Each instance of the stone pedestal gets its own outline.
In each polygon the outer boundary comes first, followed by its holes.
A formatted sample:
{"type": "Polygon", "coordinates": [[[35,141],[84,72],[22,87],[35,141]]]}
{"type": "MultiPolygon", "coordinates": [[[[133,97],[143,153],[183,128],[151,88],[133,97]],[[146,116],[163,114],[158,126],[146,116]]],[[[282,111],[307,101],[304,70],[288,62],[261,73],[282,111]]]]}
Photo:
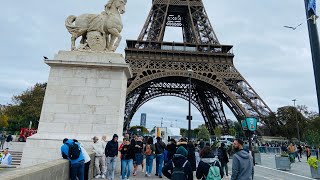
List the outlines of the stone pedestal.
{"type": "Polygon", "coordinates": [[[120,140],[122,136],[127,83],[127,79],[132,76],[131,70],[121,54],[72,51],[60,51],[53,60],[44,60],[51,68],[43,105],[39,124],[38,133],[28,139],[24,148],[21,166],[25,167],[61,158],[60,148],[64,138],[74,138],[79,140],[88,149],[92,143],[92,137],[97,136],[101,139],[102,135],[106,135],[109,141],[113,134],[118,134],[120,140]]]}

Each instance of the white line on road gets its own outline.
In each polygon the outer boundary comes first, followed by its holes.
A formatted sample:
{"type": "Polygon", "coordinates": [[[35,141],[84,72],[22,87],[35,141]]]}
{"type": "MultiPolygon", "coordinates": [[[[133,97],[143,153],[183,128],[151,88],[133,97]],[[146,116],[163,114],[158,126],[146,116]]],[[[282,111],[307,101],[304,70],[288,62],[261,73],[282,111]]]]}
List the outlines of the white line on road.
{"type": "Polygon", "coordinates": [[[288,172],[283,171],[271,168],[259,165],[256,165],[256,166],[267,169],[275,171],[280,172],[291,175],[303,178],[308,179],[314,180],[313,179],[313,178],[308,177],[300,175],[295,174],[288,172]]]}

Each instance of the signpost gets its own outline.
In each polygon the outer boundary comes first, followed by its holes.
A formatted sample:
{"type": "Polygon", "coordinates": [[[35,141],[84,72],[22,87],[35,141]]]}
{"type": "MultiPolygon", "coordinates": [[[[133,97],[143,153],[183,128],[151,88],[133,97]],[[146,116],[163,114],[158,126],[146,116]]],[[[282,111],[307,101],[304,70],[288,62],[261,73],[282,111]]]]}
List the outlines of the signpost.
{"type": "Polygon", "coordinates": [[[252,146],[252,135],[257,128],[257,118],[253,117],[247,117],[246,119],[241,121],[241,124],[244,131],[245,131],[249,138],[248,140],[249,142],[249,149],[251,152],[253,158],[253,162],[255,166],[255,160],[254,153],[252,149],[253,149],[252,146]]]}

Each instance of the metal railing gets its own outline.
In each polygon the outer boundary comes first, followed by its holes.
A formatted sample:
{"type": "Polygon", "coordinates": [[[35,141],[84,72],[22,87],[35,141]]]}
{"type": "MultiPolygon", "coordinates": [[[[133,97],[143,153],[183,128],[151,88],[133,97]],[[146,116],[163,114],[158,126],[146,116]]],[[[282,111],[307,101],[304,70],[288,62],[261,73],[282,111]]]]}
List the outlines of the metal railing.
{"type": "MultiPolygon", "coordinates": [[[[282,150],[281,151],[281,147],[271,147],[259,146],[258,149],[259,147],[259,151],[260,153],[273,154],[281,154],[282,150]]],[[[318,152],[318,150],[316,149],[311,149],[311,156],[316,156],[318,152]]],[[[303,151],[304,156],[305,155],[305,151],[303,151]]]]}
{"type": "Polygon", "coordinates": [[[260,153],[273,154],[281,154],[282,150],[281,152],[281,147],[269,147],[261,146],[259,147],[259,151],[260,153]]]}

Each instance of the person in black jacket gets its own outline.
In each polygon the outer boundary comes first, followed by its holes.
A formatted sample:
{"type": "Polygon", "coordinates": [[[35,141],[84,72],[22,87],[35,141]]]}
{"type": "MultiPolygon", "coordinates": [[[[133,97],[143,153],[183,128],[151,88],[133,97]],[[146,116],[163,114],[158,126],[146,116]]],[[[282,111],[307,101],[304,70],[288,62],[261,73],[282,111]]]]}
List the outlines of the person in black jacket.
{"type": "Polygon", "coordinates": [[[173,157],[176,152],[177,148],[176,141],[174,139],[170,139],[170,141],[167,146],[168,156],[168,160],[172,160],[173,157]]]}
{"type": "Polygon", "coordinates": [[[122,148],[121,151],[122,157],[121,161],[122,167],[122,179],[124,180],[126,176],[126,179],[129,179],[131,172],[131,170],[133,166],[133,161],[135,157],[135,155],[134,146],[131,145],[129,140],[127,139],[125,139],[125,144],[122,148]]]}
{"type": "Polygon", "coordinates": [[[194,144],[192,142],[188,142],[187,146],[188,154],[188,159],[190,162],[192,167],[192,171],[196,171],[196,166],[197,168],[196,163],[195,152],[196,150],[194,144]]]}
{"type": "Polygon", "coordinates": [[[218,153],[219,155],[218,157],[221,163],[222,170],[222,174],[224,174],[224,169],[225,171],[225,175],[228,176],[228,167],[227,162],[228,164],[229,160],[226,149],[225,148],[225,144],[223,143],[221,143],[221,145],[218,150],[220,152],[218,153]]]}
{"type": "Polygon", "coordinates": [[[195,152],[195,148],[193,144],[192,143],[191,141],[188,145],[186,138],[185,140],[185,138],[181,138],[177,144],[178,149],[181,146],[185,148],[188,152],[188,154],[187,158],[189,162],[190,162],[192,167],[192,171],[196,171],[196,165],[195,152]]]}
{"type": "Polygon", "coordinates": [[[142,167],[142,173],[143,171],[144,166],[143,163],[143,145],[142,138],[140,137],[136,137],[135,145],[134,146],[135,150],[135,154],[134,169],[133,176],[136,176],[138,167],[140,164],[142,167]]]}
{"type": "Polygon", "coordinates": [[[179,147],[174,155],[173,159],[168,162],[163,168],[162,171],[163,175],[169,179],[171,179],[171,177],[173,169],[173,165],[178,168],[180,167],[181,168],[185,164],[184,169],[184,171],[186,178],[184,179],[189,180],[193,180],[193,173],[191,165],[189,161],[187,160],[188,152],[183,146],[179,147]],[[188,161],[186,164],[185,163],[187,161],[188,161]]]}
{"type": "Polygon", "coordinates": [[[106,175],[107,179],[114,179],[114,175],[116,164],[116,158],[118,155],[118,135],[116,134],[114,134],[112,140],[108,142],[105,148],[105,153],[107,164],[107,168],[106,175]]]}
{"type": "Polygon", "coordinates": [[[221,178],[223,178],[223,174],[221,166],[218,158],[215,158],[215,156],[212,151],[211,148],[206,146],[202,149],[200,154],[201,160],[199,164],[197,169],[196,174],[197,179],[200,179],[205,180],[210,168],[210,165],[219,167],[220,171],[221,178]]]}

